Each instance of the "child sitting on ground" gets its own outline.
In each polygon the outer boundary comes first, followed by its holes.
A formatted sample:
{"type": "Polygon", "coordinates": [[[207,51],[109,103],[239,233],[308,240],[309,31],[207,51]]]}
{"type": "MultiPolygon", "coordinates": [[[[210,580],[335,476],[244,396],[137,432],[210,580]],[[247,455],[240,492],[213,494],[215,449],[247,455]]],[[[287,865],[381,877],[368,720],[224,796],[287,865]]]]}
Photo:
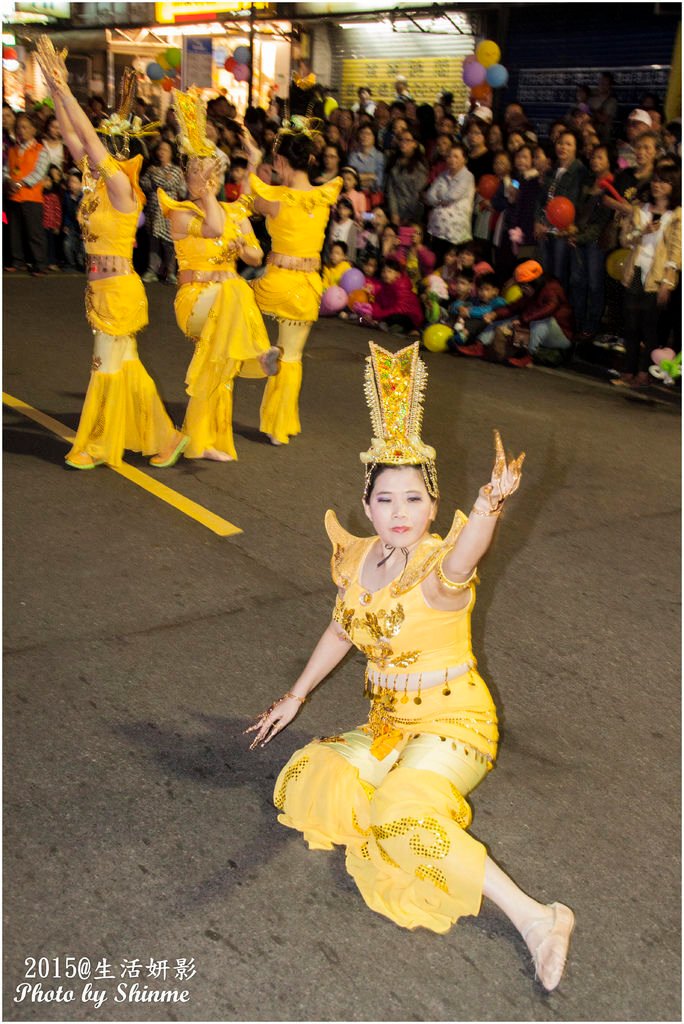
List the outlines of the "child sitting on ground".
{"type": "Polygon", "coordinates": [[[323,290],[335,285],[339,285],[341,279],[348,270],[353,268],[347,257],[347,247],[345,242],[341,241],[336,241],[331,244],[322,270],[323,290]]]}
{"type": "Polygon", "coordinates": [[[407,333],[411,336],[419,336],[418,328],[422,325],[424,318],[419,298],[414,292],[409,278],[401,262],[395,257],[390,257],[384,262],[381,272],[381,285],[372,303],[356,303],[353,308],[362,318],[362,322],[370,326],[377,326],[382,330],[390,330],[394,333],[407,333]]]}
{"type": "Polygon", "coordinates": [[[499,286],[496,276],[490,273],[480,274],[476,280],[477,300],[475,304],[455,301],[450,309],[456,317],[452,338],[448,342],[450,351],[466,351],[469,344],[475,342],[479,333],[497,319],[497,311],[508,304],[499,294],[499,286]]]}
{"type": "Polygon", "coordinates": [[[409,244],[402,247],[402,252],[405,262],[406,270],[415,290],[420,293],[422,279],[433,271],[436,263],[435,255],[423,242],[424,233],[421,225],[413,223],[407,230],[409,244]]]}
{"type": "Polygon", "coordinates": [[[438,322],[453,325],[457,315],[454,307],[454,314],[450,316],[452,305],[458,306],[471,301],[474,278],[474,273],[472,269],[460,269],[456,266],[454,272],[448,284],[437,274],[430,275],[426,280],[426,293],[424,297],[427,322],[434,323],[438,322]],[[442,289],[446,289],[446,297],[441,299],[442,289]]]}

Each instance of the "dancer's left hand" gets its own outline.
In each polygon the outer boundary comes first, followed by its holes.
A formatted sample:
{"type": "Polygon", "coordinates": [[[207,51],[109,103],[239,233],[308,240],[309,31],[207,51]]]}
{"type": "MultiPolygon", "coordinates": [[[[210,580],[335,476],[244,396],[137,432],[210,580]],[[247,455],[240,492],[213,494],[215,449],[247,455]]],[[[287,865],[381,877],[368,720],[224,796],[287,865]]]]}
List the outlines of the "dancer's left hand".
{"type": "Polygon", "coordinates": [[[480,494],[486,499],[490,510],[497,510],[518,488],[520,483],[522,467],[525,457],[525,452],[521,453],[517,458],[508,460],[503,445],[499,430],[494,430],[495,460],[490,482],[482,488],[480,494]]]}

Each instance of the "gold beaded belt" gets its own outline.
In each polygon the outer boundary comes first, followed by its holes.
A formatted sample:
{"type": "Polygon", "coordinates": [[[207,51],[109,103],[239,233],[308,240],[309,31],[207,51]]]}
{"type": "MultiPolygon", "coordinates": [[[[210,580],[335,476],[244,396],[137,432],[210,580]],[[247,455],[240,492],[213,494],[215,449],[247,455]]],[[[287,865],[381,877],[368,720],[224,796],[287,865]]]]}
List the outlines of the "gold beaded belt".
{"type": "Polygon", "coordinates": [[[271,251],[266,258],[266,263],[284,269],[307,272],[317,272],[320,268],[320,257],[299,257],[282,254],[271,251]]]}
{"type": "Polygon", "coordinates": [[[87,269],[89,274],[101,273],[130,274],[134,272],[132,259],[117,255],[98,255],[88,255],[88,260],[87,269]]]}
{"type": "Polygon", "coordinates": [[[179,272],[178,277],[178,282],[180,286],[190,283],[208,283],[221,282],[227,280],[236,279],[240,276],[232,271],[198,271],[186,269],[179,272]]]}

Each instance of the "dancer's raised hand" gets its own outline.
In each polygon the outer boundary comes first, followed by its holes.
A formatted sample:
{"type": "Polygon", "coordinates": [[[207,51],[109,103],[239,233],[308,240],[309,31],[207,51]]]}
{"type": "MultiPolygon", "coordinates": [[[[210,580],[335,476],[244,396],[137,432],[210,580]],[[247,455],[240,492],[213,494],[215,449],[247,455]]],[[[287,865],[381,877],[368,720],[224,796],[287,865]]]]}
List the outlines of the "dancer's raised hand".
{"type": "Polygon", "coordinates": [[[480,497],[486,504],[486,508],[481,509],[481,514],[494,514],[500,510],[505,500],[513,494],[518,488],[520,483],[522,467],[525,457],[524,451],[516,459],[507,459],[499,431],[495,429],[494,433],[495,451],[495,460],[490,482],[480,490],[480,497]]]}

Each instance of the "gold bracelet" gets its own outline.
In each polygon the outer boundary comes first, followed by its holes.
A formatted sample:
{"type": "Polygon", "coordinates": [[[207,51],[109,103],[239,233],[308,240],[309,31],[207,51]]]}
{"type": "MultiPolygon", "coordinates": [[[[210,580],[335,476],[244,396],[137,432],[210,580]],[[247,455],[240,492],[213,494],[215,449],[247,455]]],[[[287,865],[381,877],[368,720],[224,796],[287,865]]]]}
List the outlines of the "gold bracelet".
{"type": "Polygon", "coordinates": [[[101,162],[95,168],[98,173],[105,181],[111,178],[122,169],[116,160],[111,154],[107,154],[101,162]]]}
{"type": "Polygon", "coordinates": [[[471,511],[475,514],[479,516],[485,517],[489,517],[499,515],[503,511],[504,499],[497,506],[489,510],[485,511],[478,509],[474,506],[471,511]]]}
{"type": "Polygon", "coordinates": [[[197,215],[194,215],[188,225],[187,232],[188,236],[201,238],[204,221],[204,219],[197,215]]]}
{"type": "Polygon", "coordinates": [[[307,697],[301,697],[289,691],[281,697],[279,701],[283,701],[289,698],[293,698],[300,702],[300,704],[305,704],[307,697]]]}
{"type": "Polygon", "coordinates": [[[450,591],[459,592],[468,589],[476,579],[477,570],[476,566],[466,581],[460,582],[456,582],[449,579],[445,576],[442,567],[442,563],[443,559],[440,559],[435,568],[437,577],[442,584],[450,591]]]}

